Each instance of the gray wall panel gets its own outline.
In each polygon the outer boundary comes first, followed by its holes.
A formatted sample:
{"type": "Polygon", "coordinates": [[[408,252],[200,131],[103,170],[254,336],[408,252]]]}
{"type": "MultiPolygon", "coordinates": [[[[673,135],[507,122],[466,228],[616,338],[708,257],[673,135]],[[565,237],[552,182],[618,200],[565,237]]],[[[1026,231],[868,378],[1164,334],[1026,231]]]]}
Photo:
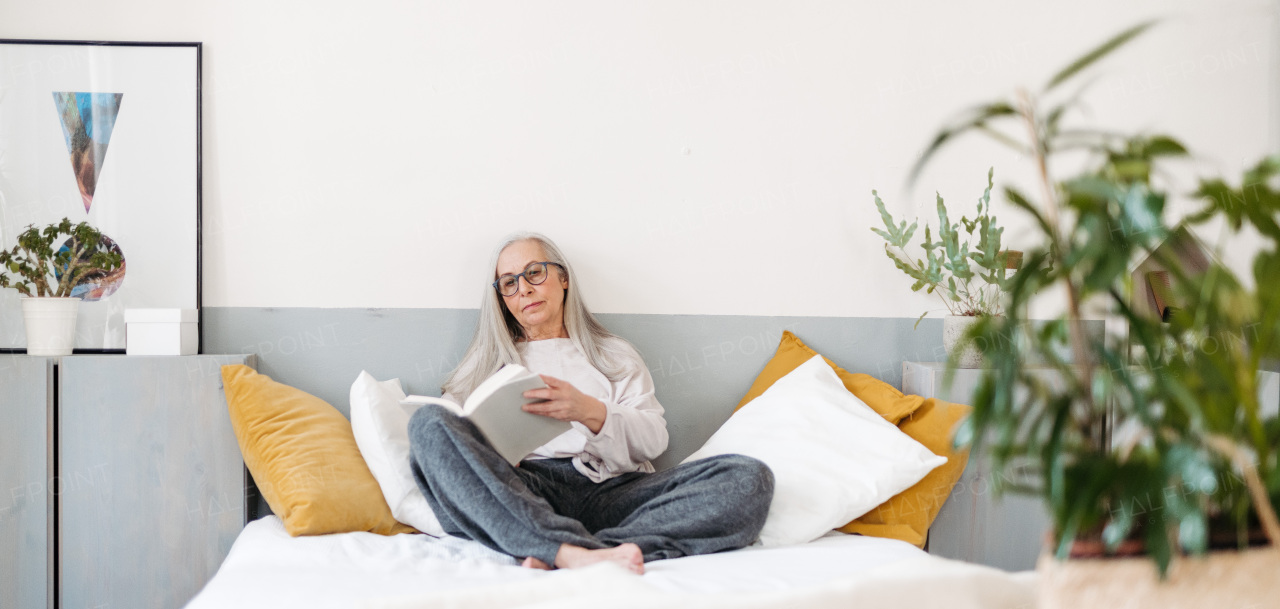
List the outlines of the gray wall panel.
{"type": "MultiPolygon", "coordinates": [[[[666,409],[672,444],[655,465],[666,468],[696,450],[727,417],[773,353],[783,330],[791,330],[807,343],[851,371],[868,373],[900,386],[902,361],[929,361],[941,358],[941,320],[926,319],[913,331],[914,319],[605,314],[598,316],[605,325],[637,346],[653,374],[659,400],[666,409]]],[[[348,414],[349,387],[363,368],[381,380],[399,377],[409,393],[439,395],[439,384],[458,361],[474,331],[478,311],[471,309],[341,309],[208,307],[203,312],[204,353],[253,353],[259,355],[259,370],[277,380],[316,395],[348,414]]]]}
{"type": "Polygon", "coordinates": [[[54,477],[52,466],[52,358],[0,355],[0,412],[4,418],[0,425],[0,506],[0,607],[33,608],[52,607],[52,572],[51,531],[53,498],[50,487],[54,477]]]}

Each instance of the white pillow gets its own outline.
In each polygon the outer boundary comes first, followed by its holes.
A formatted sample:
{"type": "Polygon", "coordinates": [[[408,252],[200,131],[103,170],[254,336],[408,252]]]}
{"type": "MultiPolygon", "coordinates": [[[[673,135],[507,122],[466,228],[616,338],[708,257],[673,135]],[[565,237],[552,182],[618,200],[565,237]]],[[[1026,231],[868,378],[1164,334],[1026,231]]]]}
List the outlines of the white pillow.
{"type": "Polygon", "coordinates": [[[920,481],[928,472],[946,462],[879,415],[845,388],[834,371],[818,354],[773,384],[767,391],[741,408],[697,451],[683,462],[724,454],[741,454],[759,459],[771,468],[775,479],[775,492],[759,541],[764,547],[808,542],[837,527],[843,526],[920,481]]]}
{"type": "Polygon", "coordinates": [[[373,475],[378,483],[395,519],[414,528],[423,533],[439,537],[445,533],[415,481],[410,470],[410,447],[407,427],[411,416],[420,406],[402,406],[399,402],[406,397],[398,379],[380,382],[363,370],[352,386],[350,394],[350,418],[353,432],[359,449],[373,475]]]}

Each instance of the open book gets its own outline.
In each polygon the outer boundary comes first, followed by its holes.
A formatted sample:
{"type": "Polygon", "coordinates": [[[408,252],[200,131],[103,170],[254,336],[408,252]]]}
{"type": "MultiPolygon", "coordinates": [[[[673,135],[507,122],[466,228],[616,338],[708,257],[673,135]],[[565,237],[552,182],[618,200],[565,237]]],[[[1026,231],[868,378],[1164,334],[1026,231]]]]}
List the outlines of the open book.
{"type": "Polygon", "coordinates": [[[475,389],[461,406],[449,400],[434,397],[411,395],[400,402],[405,405],[417,405],[436,404],[449,409],[472,422],[501,456],[514,466],[534,450],[572,428],[568,422],[525,412],[521,408],[523,404],[542,400],[524,398],[522,394],[528,390],[547,387],[541,378],[524,367],[516,364],[508,364],[488,378],[475,389]]]}

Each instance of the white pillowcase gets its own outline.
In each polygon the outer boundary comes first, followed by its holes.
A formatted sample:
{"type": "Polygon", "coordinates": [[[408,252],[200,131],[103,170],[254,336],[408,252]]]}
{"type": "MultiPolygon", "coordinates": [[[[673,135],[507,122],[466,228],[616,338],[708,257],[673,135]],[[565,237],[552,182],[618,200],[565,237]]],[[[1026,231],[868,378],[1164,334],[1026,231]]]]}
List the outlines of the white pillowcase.
{"type": "Polygon", "coordinates": [[[368,466],[378,483],[395,519],[414,528],[423,533],[439,537],[445,533],[415,481],[410,470],[410,447],[407,427],[411,416],[420,406],[406,406],[399,404],[405,394],[398,379],[379,382],[363,370],[352,386],[350,394],[350,418],[357,445],[368,466]]]}
{"type": "Polygon", "coordinates": [[[683,462],[724,454],[740,454],[760,459],[773,471],[776,490],[759,541],[764,547],[808,542],[857,518],[920,481],[928,472],[946,462],[883,418],[845,388],[833,369],[818,355],[796,368],[738,411],[697,451],[683,462]]]}

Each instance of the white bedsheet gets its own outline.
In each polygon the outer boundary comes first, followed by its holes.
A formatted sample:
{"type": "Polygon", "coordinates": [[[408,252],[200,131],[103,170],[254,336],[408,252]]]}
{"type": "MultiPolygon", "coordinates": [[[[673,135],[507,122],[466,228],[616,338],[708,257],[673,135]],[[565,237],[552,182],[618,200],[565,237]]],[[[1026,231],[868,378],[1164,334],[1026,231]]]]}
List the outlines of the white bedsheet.
{"type": "Polygon", "coordinates": [[[934,608],[957,609],[1033,609],[1035,605],[1035,572],[1013,573],[957,561],[925,556],[896,562],[820,584],[784,590],[752,592],[693,593],[660,590],[639,577],[607,562],[579,570],[553,573],[544,578],[484,587],[397,598],[366,600],[356,605],[360,609],[601,609],[815,609],[905,609],[934,608]]]}
{"type": "MultiPolygon", "coordinates": [[[[579,590],[583,581],[594,580],[615,590],[634,589],[637,595],[644,592],[702,596],[712,593],[757,594],[764,597],[809,592],[898,565],[914,572],[914,564],[954,563],[931,557],[911,545],[897,541],[835,533],[802,545],[771,548],[752,547],[732,552],[647,563],[644,577],[629,576],[620,570],[603,569],[593,572],[548,572],[520,568],[514,559],[487,549],[478,543],[454,538],[435,539],[424,535],[380,536],[363,532],[296,538],[289,537],[278,518],[271,516],[247,524],[218,573],[188,605],[188,609],[311,607],[350,607],[366,605],[418,606],[437,597],[448,600],[451,606],[483,606],[499,604],[493,599],[475,598],[476,591],[506,590],[526,603],[536,600],[524,590],[562,588],[561,582],[579,590]]],[[[991,571],[997,579],[1003,572],[957,563],[963,567],[991,571]]]]}

